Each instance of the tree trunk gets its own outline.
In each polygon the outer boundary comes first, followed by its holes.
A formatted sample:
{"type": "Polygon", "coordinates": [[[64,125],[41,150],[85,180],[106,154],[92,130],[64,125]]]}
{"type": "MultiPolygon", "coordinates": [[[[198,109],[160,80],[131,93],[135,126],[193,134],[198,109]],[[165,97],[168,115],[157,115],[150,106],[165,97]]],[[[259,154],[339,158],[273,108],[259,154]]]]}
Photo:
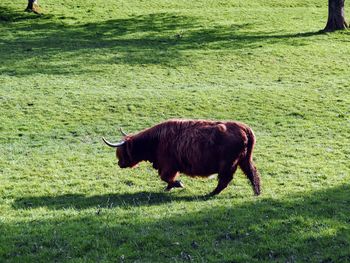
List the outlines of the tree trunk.
{"type": "Polygon", "coordinates": [[[328,32],[338,30],[345,29],[349,26],[348,25],[345,19],[344,10],[344,4],[345,0],[328,0],[328,21],[324,31],[328,32]]]}
{"type": "Polygon", "coordinates": [[[28,12],[33,12],[37,14],[39,14],[38,5],[38,4],[37,0],[28,0],[28,4],[26,9],[24,10],[28,12]]]}

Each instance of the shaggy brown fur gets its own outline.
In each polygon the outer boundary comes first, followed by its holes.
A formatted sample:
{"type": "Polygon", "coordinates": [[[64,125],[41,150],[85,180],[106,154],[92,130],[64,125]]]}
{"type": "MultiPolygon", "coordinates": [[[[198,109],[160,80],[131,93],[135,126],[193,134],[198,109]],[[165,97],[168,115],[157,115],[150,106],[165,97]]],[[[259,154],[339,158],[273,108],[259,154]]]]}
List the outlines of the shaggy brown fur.
{"type": "Polygon", "coordinates": [[[255,137],[253,131],[247,125],[237,122],[226,122],[199,120],[169,120],[133,135],[124,136],[123,145],[117,148],[116,153],[119,160],[118,164],[122,168],[132,167],[141,161],[148,161],[152,163],[154,168],[157,169],[162,180],[168,183],[167,191],[174,187],[182,187],[181,182],[175,179],[181,173],[191,176],[199,176],[206,177],[218,172],[218,185],[211,195],[216,195],[226,188],[229,183],[232,179],[238,165],[249,179],[256,195],[260,195],[260,179],[259,174],[252,160],[252,154],[255,142],[255,137]]]}

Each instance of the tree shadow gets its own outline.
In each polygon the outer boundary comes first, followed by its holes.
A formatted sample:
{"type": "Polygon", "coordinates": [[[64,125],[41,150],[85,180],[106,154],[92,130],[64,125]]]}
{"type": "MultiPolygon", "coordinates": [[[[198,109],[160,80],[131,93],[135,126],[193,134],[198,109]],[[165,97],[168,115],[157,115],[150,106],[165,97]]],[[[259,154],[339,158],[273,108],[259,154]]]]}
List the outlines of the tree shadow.
{"type": "MultiPolygon", "coordinates": [[[[350,258],[350,184],[306,194],[295,194],[281,200],[271,199],[259,199],[236,206],[227,205],[218,205],[209,209],[198,210],[191,212],[186,209],[170,216],[164,213],[166,206],[159,207],[159,215],[148,218],[146,210],[128,209],[106,209],[100,213],[79,213],[69,216],[50,217],[42,220],[24,220],[4,222],[0,227],[0,246],[0,259],[7,261],[11,259],[17,262],[23,260],[41,261],[88,260],[93,262],[100,261],[123,261],[132,262],[136,261],[151,262],[165,261],[226,262],[348,262],[350,258]]],[[[147,199],[147,193],[138,193],[119,197],[147,199]]],[[[51,207],[55,201],[40,201],[51,207]]],[[[99,203],[93,199],[87,198],[86,203],[99,203]]],[[[169,201],[153,201],[161,204],[169,201]]],[[[165,197],[162,195],[155,196],[160,199],[165,197]]],[[[36,204],[38,209],[43,204],[36,204]]],[[[22,207],[21,200],[18,205],[22,207]]]]}
{"type": "Polygon", "coordinates": [[[61,209],[74,209],[81,210],[94,207],[97,208],[131,207],[136,206],[145,206],[158,205],[175,201],[196,201],[209,199],[207,196],[179,196],[166,192],[138,192],[136,193],[112,194],[89,196],[87,196],[80,194],[68,194],[57,196],[43,196],[25,197],[15,200],[12,206],[16,209],[23,209],[45,207],[56,210],[61,209]]]}
{"type": "Polygon", "coordinates": [[[22,21],[26,20],[43,19],[50,19],[54,17],[53,15],[47,14],[38,14],[26,12],[24,12],[24,8],[20,11],[16,11],[10,8],[8,8],[4,6],[0,6],[0,23],[8,23],[22,21]]]}
{"type": "Polygon", "coordinates": [[[36,19],[31,22],[11,25],[16,32],[16,37],[9,38],[3,35],[0,45],[3,51],[1,55],[4,67],[0,68],[0,73],[15,75],[28,75],[36,73],[59,74],[79,73],[100,70],[98,69],[91,69],[91,65],[110,64],[126,64],[130,65],[159,64],[171,67],[186,65],[195,59],[185,52],[189,50],[203,50],[214,49],[223,50],[254,49],[278,43],[295,46],[308,44],[307,38],[320,34],[320,32],[308,32],[297,34],[280,34],[276,32],[250,32],[255,28],[253,24],[242,23],[227,25],[214,25],[210,28],[204,27],[201,18],[169,13],[158,13],[131,17],[124,19],[114,19],[96,23],[78,24],[68,24],[64,22],[65,18],[53,17],[49,19],[36,19]],[[25,60],[26,67],[21,66],[25,60]],[[81,63],[80,68],[75,65],[81,63]]]}

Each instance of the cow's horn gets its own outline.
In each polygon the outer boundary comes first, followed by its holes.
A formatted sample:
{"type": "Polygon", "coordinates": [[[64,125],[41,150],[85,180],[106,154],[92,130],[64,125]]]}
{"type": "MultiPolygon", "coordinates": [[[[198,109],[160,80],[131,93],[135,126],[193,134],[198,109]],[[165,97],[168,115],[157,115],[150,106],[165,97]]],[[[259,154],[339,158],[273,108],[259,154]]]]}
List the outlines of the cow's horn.
{"type": "Polygon", "coordinates": [[[108,141],[103,137],[102,138],[103,140],[108,146],[113,147],[119,147],[125,144],[125,141],[123,141],[116,143],[111,143],[108,141]]]}
{"type": "Polygon", "coordinates": [[[123,136],[127,136],[127,133],[124,132],[120,126],[120,132],[121,132],[123,136]]]}

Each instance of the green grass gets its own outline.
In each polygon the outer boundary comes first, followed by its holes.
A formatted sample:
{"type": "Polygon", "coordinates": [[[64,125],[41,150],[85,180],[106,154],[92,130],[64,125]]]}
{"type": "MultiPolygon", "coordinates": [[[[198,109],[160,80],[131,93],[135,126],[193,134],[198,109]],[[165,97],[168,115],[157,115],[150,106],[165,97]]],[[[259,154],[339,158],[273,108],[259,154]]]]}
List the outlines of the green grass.
{"type": "MultiPolygon", "coordinates": [[[[0,13],[0,262],[272,262],[350,262],[350,77],[348,73],[350,62],[349,31],[319,35],[327,19],[327,1],[269,1],[261,0],[197,1],[167,0],[41,1],[42,16],[24,13],[26,1],[1,1],[0,13]],[[119,126],[130,132],[136,132],[164,120],[174,118],[238,120],[247,123],[253,128],[257,137],[255,159],[262,176],[262,196],[255,197],[242,172],[238,171],[232,184],[216,198],[206,199],[202,197],[216,186],[216,180],[193,179],[181,176],[186,188],[168,193],[162,192],[165,186],[148,163],[143,163],[138,168],[122,170],[116,166],[115,153],[101,142],[102,135],[114,141],[119,139],[119,126]]],[[[349,1],[345,11],[350,10],[349,1]]]]}

